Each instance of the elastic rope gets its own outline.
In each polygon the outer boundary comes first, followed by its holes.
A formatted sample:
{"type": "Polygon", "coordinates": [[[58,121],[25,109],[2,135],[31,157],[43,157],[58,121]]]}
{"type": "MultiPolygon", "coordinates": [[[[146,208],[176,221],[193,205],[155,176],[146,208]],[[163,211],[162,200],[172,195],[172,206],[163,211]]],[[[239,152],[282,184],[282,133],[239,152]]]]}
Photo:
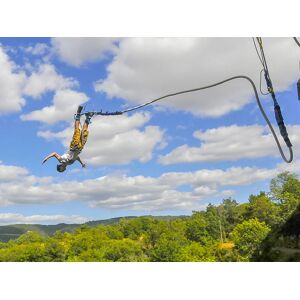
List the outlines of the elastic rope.
{"type": "Polygon", "coordinates": [[[260,101],[256,87],[252,79],[247,76],[243,75],[239,75],[221,81],[210,85],[198,88],[191,89],[173,93],[160,97],[148,102],[138,106],[124,110],[119,112],[121,114],[133,111],[139,109],[157,102],[169,97],[198,91],[211,88],[225,83],[236,79],[245,79],[249,81],[254,91],[256,100],[260,110],[267,124],[270,129],[279,151],[284,161],[288,163],[292,162],[293,158],[293,152],[291,147],[287,147],[289,148],[289,158],[288,160],[283,152],[283,151],[274,129],[266,114],[265,113],[260,101]]]}
{"type": "Polygon", "coordinates": [[[293,37],[294,40],[299,47],[300,47],[300,43],[296,37],[293,37]]]}
{"type": "MultiPolygon", "coordinates": [[[[213,84],[198,88],[191,89],[169,94],[166,95],[140,105],[120,111],[103,113],[102,112],[95,112],[96,115],[122,115],[120,114],[131,112],[150,105],[154,103],[162,100],[166,98],[184,94],[198,91],[211,88],[225,83],[237,79],[245,79],[249,81],[254,91],[256,100],[259,108],[263,117],[268,125],[270,129],[279,151],[283,160],[288,163],[292,162],[293,158],[293,154],[292,147],[287,145],[289,152],[289,159],[287,159],[283,151],[280,143],[278,139],[275,131],[272,125],[264,111],[259,98],[256,86],[250,77],[243,75],[239,75],[221,81],[213,84]]],[[[263,49],[262,40],[261,38],[256,38],[259,45],[261,55],[260,56],[254,39],[253,37],[253,42],[259,59],[263,66],[263,70],[268,79],[269,83],[267,82],[269,93],[270,91],[274,94],[271,80],[269,77],[268,67],[267,64],[263,49]]],[[[298,40],[294,38],[297,44],[300,46],[298,40]]],[[[260,89],[262,93],[261,86],[261,79],[260,81],[260,89]]],[[[276,99],[273,99],[275,104],[277,103],[276,99]]]]}

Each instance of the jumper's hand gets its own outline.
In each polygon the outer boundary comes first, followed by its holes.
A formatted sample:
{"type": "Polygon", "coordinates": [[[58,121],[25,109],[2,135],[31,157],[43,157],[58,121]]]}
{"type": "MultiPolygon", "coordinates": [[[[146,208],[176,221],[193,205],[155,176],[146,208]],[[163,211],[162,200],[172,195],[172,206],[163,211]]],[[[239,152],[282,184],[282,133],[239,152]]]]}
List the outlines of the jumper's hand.
{"type": "Polygon", "coordinates": [[[42,164],[43,164],[49,159],[47,157],[43,160],[42,164]]]}
{"type": "Polygon", "coordinates": [[[81,160],[79,156],[77,158],[78,163],[79,161],[83,169],[84,168],[86,167],[86,163],[85,165],[81,160]]]}

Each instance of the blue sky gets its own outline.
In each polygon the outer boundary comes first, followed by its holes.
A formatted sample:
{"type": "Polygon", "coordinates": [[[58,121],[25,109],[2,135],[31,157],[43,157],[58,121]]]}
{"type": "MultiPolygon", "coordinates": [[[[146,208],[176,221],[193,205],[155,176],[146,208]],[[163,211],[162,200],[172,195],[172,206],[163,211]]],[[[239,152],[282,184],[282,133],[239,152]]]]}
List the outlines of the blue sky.
{"type": "MultiPolygon", "coordinates": [[[[81,157],[87,164],[87,168],[82,170],[79,164],[71,165],[64,174],[56,173],[56,159],[49,160],[45,165],[41,165],[43,158],[52,151],[62,154],[66,151],[72,135],[73,114],[79,104],[87,104],[86,109],[121,110],[169,93],[205,85],[236,75],[248,75],[259,85],[260,65],[250,38],[26,38],[0,38],[0,134],[2,138],[0,161],[0,224],[15,223],[38,223],[81,222],[118,216],[153,214],[189,214],[192,210],[203,209],[209,203],[217,203],[230,196],[240,202],[247,201],[249,194],[269,189],[269,180],[281,171],[288,170],[298,173],[300,169],[299,156],[300,134],[299,118],[300,108],[296,92],[296,83],[300,76],[299,67],[300,50],[291,38],[264,38],[265,50],[271,75],[294,148],[295,160],[291,165],[284,164],[279,156],[275,143],[258,109],[249,84],[241,81],[233,82],[217,88],[174,98],[150,107],[120,116],[108,117],[95,117],[90,127],[90,137],[81,157]]],[[[274,121],[270,97],[262,97],[262,102],[272,122],[274,121]]]]}

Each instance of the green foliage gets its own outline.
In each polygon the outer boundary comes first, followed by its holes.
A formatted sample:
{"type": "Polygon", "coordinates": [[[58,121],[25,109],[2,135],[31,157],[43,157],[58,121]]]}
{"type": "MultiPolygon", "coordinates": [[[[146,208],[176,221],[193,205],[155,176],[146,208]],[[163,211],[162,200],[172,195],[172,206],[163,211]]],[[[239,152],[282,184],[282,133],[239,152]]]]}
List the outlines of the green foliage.
{"type": "Polygon", "coordinates": [[[82,261],[91,262],[95,261],[108,262],[127,262],[125,261],[138,262],[146,261],[148,260],[147,256],[143,252],[141,246],[135,241],[126,238],[122,240],[108,240],[103,243],[101,247],[94,247],[92,246],[88,249],[84,251],[74,258],[68,261],[82,261]]]}
{"type": "Polygon", "coordinates": [[[260,221],[256,219],[250,219],[239,224],[235,227],[230,236],[235,245],[235,249],[238,255],[238,260],[245,261],[249,261],[251,257],[258,249],[261,243],[267,236],[270,231],[270,229],[265,223],[260,221]]]}
{"type": "Polygon", "coordinates": [[[280,205],[280,214],[282,221],[286,221],[292,214],[297,208],[300,204],[300,183],[295,174],[287,172],[283,172],[273,179],[271,181],[270,187],[272,199],[280,205]]]}
{"type": "Polygon", "coordinates": [[[249,200],[248,208],[246,214],[245,212],[245,216],[249,219],[251,219],[255,218],[262,222],[264,222],[270,226],[272,227],[273,226],[280,223],[281,219],[280,214],[280,206],[271,201],[271,199],[263,192],[262,192],[258,195],[250,195],[249,200]]]}
{"type": "Polygon", "coordinates": [[[300,184],[297,178],[297,175],[289,172],[283,172],[276,177],[271,180],[270,187],[271,195],[273,199],[274,200],[280,202],[282,201],[282,195],[286,192],[294,194],[294,195],[299,197],[300,195],[299,184],[300,184]]]}
{"type": "Polygon", "coordinates": [[[39,232],[33,231],[29,231],[19,237],[16,241],[16,244],[28,244],[36,242],[41,242],[45,239],[44,238],[39,232]]]}
{"type": "Polygon", "coordinates": [[[295,209],[300,205],[300,183],[294,174],[286,172],[279,175],[271,181],[270,193],[261,192],[257,195],[250,195],[249,202],[241,204],[230,198],[217,205],[209,204],[205,211],[194,211],[190,217],[137,217],[117,218],[113,220],[97,221],[78,226],[74,224],[69,227],[65,224],[55,225],[55,234],[51,225],[44,227],[40,225],[22,225],[4,226],[3,234],[14,235],[18,230],[19,237],[0,244],[0,261],[31,262],[35,261],[56,262],[64,261],[75,262],[122,262],[126,261],[137,262],[180,262],[247,261],[265,259],[273,260],[298,261],[300,256],[299,243],[299,222],[300,210],[295,215],[295,209]]]}
{"type": "Polygon", "coordinates": [[[216,259],[213,253],[213,248],[203,246],[198,243],[194,242],[191,242],[191,243],[181,248],[175,257],[175,261],[182,262],[212,262],[216,261],[216,259]]]}
{"type": "Polygon", "coordinates": [[[26,244],[14,244],[7,248],[4,248],[0,249],[0,261],[3,262],[38,262],[45,261],[44,256],[44,245],[43,243],[39,243],[33,242],[34,243],[26,244]]]}
{"type": "Polygon", "coordinates": [[[211,235],[209,235],[208,228],[208,223],[206,219],[204,214],[201,212],[193,212],[192,216],[188,219],[186,223],[186,233],[187,237],[189,240],[201,243],[203,245],[205,245],[211,241],[211,235]]]}
{"type": "Polygon", "coordinates": [[[188,240],[182,235],[178,234],[175,232],[169,232],[167,233],[163,233],[161,237],[160,237],[152,251],[150,253],[151,261],[166,262],[170,262],[177,261],[177,255],[182,247],[188,244],[188,240]]]}
{"type": "Polygon", "coordinates": [[[218,206],[219,215],[221,218],[221,222],[225,232],[227,234],[232,231],[236,224],[240,223],[243,219],[241,213],[241,209],[239,209],[239,206],[235,199],[228,198],[223,200],[222,204],[218,206]]]}
{"type": "Polygon", "coordinates": [[[185,235],[186,231],[186,226],[185,221],[179,219],[177,220],[167,222],[167,226],[164,231],[158,239],[152,250],[149,253],[151,261],[170,262],[177,261],[177,255],[180,249],[184,246],[188,244],[188,240],[185,235]]]}

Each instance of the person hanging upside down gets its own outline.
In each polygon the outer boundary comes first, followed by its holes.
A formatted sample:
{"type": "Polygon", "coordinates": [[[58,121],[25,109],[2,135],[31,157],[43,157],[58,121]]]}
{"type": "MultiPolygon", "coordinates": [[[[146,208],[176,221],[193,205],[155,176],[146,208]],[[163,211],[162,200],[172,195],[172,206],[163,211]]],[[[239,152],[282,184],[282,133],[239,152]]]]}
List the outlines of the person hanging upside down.
{"type": "Polygon", "coordinates": [[[79,106],[77,112],[75,116],[74,131],[73,137],[68,151],[64,154],[60,156],[60,155],[55,152],[53,152],[44,158],[42,165],[43,164],[52,157],[54,157],[61,163],[57,165],[57,172],[64,172],[67,166],[72,164],[76,161],[80,162],[83,168],[87,166],[80,159],[79,155],[83,149],[87,141],[88,135],[89,134],[88,129],[91,119],[94,113],[85,113],[86,118],[82,130],[80,130],[80,119],[81,115],[80,114],[83,108],[82,106],[79,106]]]}

